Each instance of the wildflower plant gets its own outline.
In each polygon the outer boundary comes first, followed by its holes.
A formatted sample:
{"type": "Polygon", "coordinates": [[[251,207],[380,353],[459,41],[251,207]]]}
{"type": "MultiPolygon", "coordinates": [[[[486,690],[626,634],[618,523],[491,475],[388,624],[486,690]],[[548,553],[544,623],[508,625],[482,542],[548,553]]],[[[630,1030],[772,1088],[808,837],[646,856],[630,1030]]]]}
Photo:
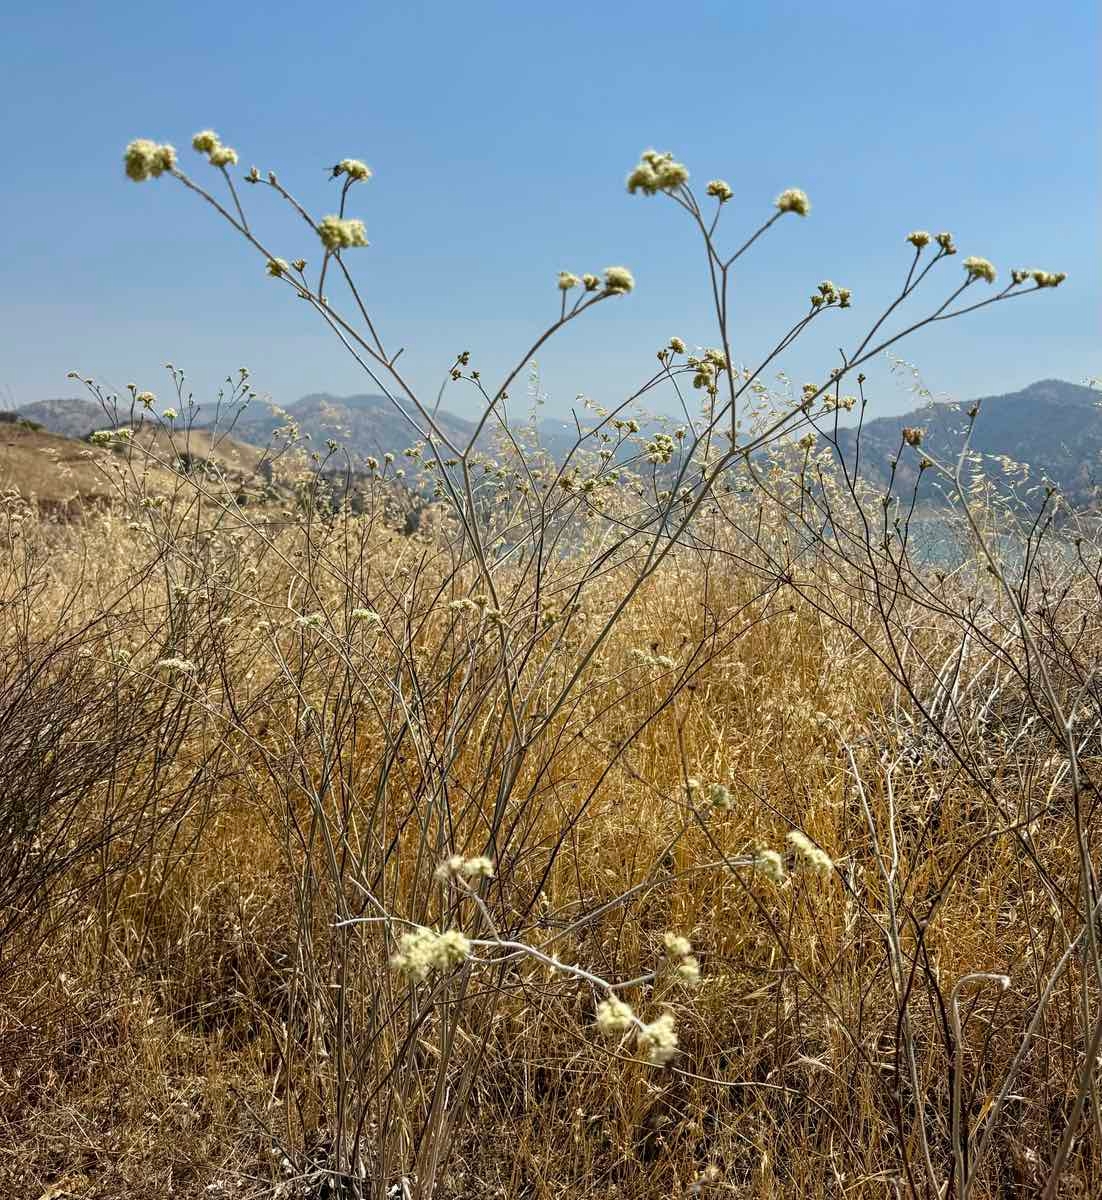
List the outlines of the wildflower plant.
{"type": "MultiPolygon", "coordinates": [[[[439,393],[421,396],[352,270],[371,255],[364,220],[347,213],[352,186],[360,213],[378,184],[362,159],[342,158],[329,171],[321,217],[272,171],[233,172],[239,157],[208,129],[191,141],[216,169],[217,192],[184,172],[170,147],[139,140],[125,150],[125,174],[137,181],[168,175],[194,194],[255,250],[271,281],[306,306],[410,426],[408,445],[368,459],[365,486],[377,505],[366,520],[324,493],[341,450],[336,442],[303,454],[295,481],[296,541],[225,502],[213,524],[220,538],[240,526],[283,589],[239,621],[271,674],[242,704],[251,715],[278,698],[288,707],[278,741],[244,726],[234,695],[217,711],[287,794],[275,822],[286,832],[303,982],[291,1005],[310,1036],[281,1029],[285,1054],[310,1064],[333,1122],[335,1174],[386,1181],[416,1177],[420,1195],[433,1194],[464,1106],[478,1092],[504,1023],[522,1020],[541,993],[593,1024],[621,1069],[725,1086],[699,1070],[698,1022],[727,1020],[707,1007],[725,955],[769,990],[769,1013],[790,1035],[811,1003],[824,1015],[823,1047],[881,1082],[876,1036],[841,1019],[837,976],[823,982],[863,919],[884,954],[895,1054],[891,1087],[879,1101],[898,1125],[899,1176],[920,1176],[929,1195],[948,1186],[931,1147],[907,1129],[923,1090],[910,1006],[916,979],[938,985],[920,922],[903,920],[895,795],[886,839],[864,790],[868,776],[896,769],[833,742],[822,793],[845,766],[846,804],[814,791],[799,799],[842,827],[855,810],[865,823],[826,839],[846,849],[838,861],[793,825],[805,819],[739,776],[683,749],[692,722],[747,739],[749,758],[800,729],[809,748],[836,737],[841,718],[758,691],[736,648],[768,626],[794,676],[808,626],[834,626],[876,645],[870,654],[921,714],[958,703],[950,661],[929,698],[897,664],[937,657],[905,649],[936,602],[909,573],[894,477],[869,514],[868,493],[840,449],[839,414],[865,411],[865,368],[913,332],[1060,284],[1062,274],[1016,268],[1001,286],[993,263],[971,255],[952,273],[953,235],[916,231],[899,240],[899,285],[878,309],[844,283],[809,277],[779,335],[745,364],[733,355],[733,278],[786,216],[810,217],[811,200],[797,187],[770,197],[715,177],[698,194],[687,166],[668,151],[646,150],[625,179],[630,196],[673,206],[701,239],[714,328],[670,339],[624,398],[580,402],[575,445],[559,462],[526,448],[515,405],[542,347],[569,325],[634,292],[635,273],[621,265],[545,278],[548,320],[493,381],[466,350],[442,358],[439,393]],[[700,948],[662,918],[631,944],[615,945],[609,930],[690,876],[715,883],[725,923],[686,919],[700,948]],[[840,357],[778,400],[768,384],[784,353],[811,327],[830,323],[840,357]],[[363,566],[377,513],[412,494],[446,532],[416,533],[363,566]],[[849,922],[827,955],[818,928],[805,947],[789,931],[810,906],[805,873],[829,879],[849,922]],[[305,247],[271,244],[240,203],[239,183],[268,190],[296,216],[305,247]],[[637,809],[660,804],[664,824],[641,876],[637,809]],[[665,428],[642,427],[639,405],[663,389],[682,410],[665,428]],[[453,388],[479,405],[473,427],[459,432],[439,415],[453,388]],[[680,580],[663,615],[638,628],[666,571],[680,580]],[[569,763],[600,745],[598,782],[576,788],[569,763]],[[662,727],[669,741],[640,765],[633,757],[646,731],[662,727]],[[773,829],[761,842],[744,831],[752,812],[773,829]],[[875,888],[850,868],[865,845],[875,888]],[[580,884],[590,855],[605,892],[580,884]],[[814,576],[806,566],[809,545],[822,554],[814,576]],[[610,802],[610,779],[631,782],[610,802]],[[739,563],[754,585],[732,584],[739,563]],[[728,247],[727,227],[745,225],[728,247]]],[[[174,630],[193,630],[196,598],[172,593],[174,630]]],[[[156,539],[173,514],[150,506],[139,513],[156,539]]],[[[183,398],[161,416],[187,434],[189,409],[183,398]]],[[[174,656],[155,660],[163,678],[192,674],[174,656]]],[[[907,428],[900,448],[928,450],[922,430],[907,428]]],[[[1010,624],[975,639],[997,647],[1010,624]]],[[[135,389],[138,420],[155,411],[135,389]]],[[[92,439],[114,446],[120,425],[92,439]]],[[[960,749],[960,770],[983,774],[960,749]]]]}

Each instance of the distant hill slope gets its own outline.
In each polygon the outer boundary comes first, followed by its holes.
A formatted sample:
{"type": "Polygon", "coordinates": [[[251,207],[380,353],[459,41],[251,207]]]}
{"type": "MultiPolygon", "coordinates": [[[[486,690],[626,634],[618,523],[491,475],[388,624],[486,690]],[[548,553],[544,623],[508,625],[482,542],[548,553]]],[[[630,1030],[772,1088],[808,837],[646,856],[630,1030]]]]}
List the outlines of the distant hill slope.
{"type": "MultiPolygon", "coordinates": [[[[1002,456],[1029,465],[1031,483],[1052,480],[1076,506],[1097,505],[1102,476],[1102,394],[1090,388],[1057,380],[1043,380],[1014,393],[983,398],[972,447],[991,459],[1002,456]]],[[[315,392],[286,407],[285,416],[259,400],[247,407],[232,428],[235,441],[253,446],[266,447],[276,429],[293,419],[315,448],[321,448],[328,439],[336,440],[357,459],[401,451],[417,439],[414,430],[385,397],[368,393],[344,397],[315,392]]],[[[904,426],[921,426],[925,431],[923,449],[941,461],[954,460],[961,446],[972,402],[933,404],[906,414],[867,421],[861,435],[861,470],[864,477],[878,486],[887,481],[890,459],[898,455],[904,426]]],[[[102,410],[90,400],[70,398],[41,401],[21,406],[17,415],[39,423],[50,432],[80,438],[106,423],[102,410]]],[[[576,439],[573,421],[544,419],[539,424],[538,440],[553,456],[561,459],[576,439]]],[[[441,409],[437,420],[457,443],[466,443],[475,427],[473,422],[441,409]]],[[[913,486],[920,455],[909,451],[901,456],[896,481],[903,491],[913,486]]],[[[839,447],[852,462],[856,437],[854,429],[839,430],[839,447]]],[[[923,498],[933,500],[938,496],[932,472],[923,481],[923,498]]]]}
{"type": "MultiPolygon", "coordinates": [[[[234,436],[256,445],[266,445],[276,430],[292,419],[316,448],[329,439],[337,441],[355,457],[380,456],[387,451],[400,452],[417,440],[415,431],[385,396],[367,394],[342,397],[324,393],[308,395],[286,407],[284,416],[274,411],[271,405],[255,400],[239,417],[233,428],[234,436]]],[[[475,425],[442,410],[437,417],[448,434],[466,441],[475,425]]]]}
{"type": "Polygon", "coordinates": [[[80,398],[58,398],[38,401],[21,406],[17,411],[21,417],[35,422],[49,432],[66,437],[83,438],[96,429],[103,428],[107,423],[102,408],[91,400],[80,398]]]}
{"type": "MultiPolygon", "coordinates": [[[[1014,393],[982,398],[971,448],[992,460],[1002,455],[1030,467],[1030,483],[1054,482],[1074,505],[1096,504],[1099,485],[1102,481],[1102,392],[1058,380],[1043,380],[1014,393]]],[[[899,456],[897,483],[904,491],[913,486],[921,451],[899,454],[904,426],[924,429],[922,450],[942,463],[954,462],[962,447],[972,403],[933,404],[900,416],[881,418],[866,422],[860,436],[861,475],[879,484],[887,480],[890,459],[899,456]]],[[[839,447],[852,463],[856,438],[854,429],[840,430],[839,447]]],[[[931,472],[923,493],[928,499],[935,495],[934,479],[931,472]]],[[[993,461],[984,464],[989,474],[998,465],[993,461]]]]}

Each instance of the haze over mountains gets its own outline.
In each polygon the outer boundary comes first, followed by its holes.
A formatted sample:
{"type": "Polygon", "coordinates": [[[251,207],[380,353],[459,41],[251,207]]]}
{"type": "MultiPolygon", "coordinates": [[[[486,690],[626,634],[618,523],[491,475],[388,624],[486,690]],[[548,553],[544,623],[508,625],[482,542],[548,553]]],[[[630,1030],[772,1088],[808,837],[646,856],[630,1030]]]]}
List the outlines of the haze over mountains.
{"type": "MultiPolygon", "coordinates": [[[[1102,394],[1091,388],[1057,380],[1043,380],[1014,393],[983,398],[971,448],[993,461],[1002,457],[1028,466],[1031,481],[1052,480],[1075,505],[1094,504],[1102,472],[1102,394]]],[[[414,431],[386,398],[376,395],[335,396],[319,392],[303,397],[285,410],[316,447],[335,439],[356,458],[378,457],[388,450],[399,453],[415,439],[414,431]]],[[[861,436],[861,474],[877,483],[886,477],[890,460],[899,454],[903,427],[918,426],[924,429],[923,451],[943,462],[956,458],[962,444],[971,403],[931,404],[905,414],[866,421],[861,436]]],[[[82,438],[106,423],[102,409],[89,399],[69,398],[34,402],[17,409],[17,415],[63,436],[82,438]]],[[[235,439],[263,447],[288,418],[256,400],[241,415],[234,427],[235,439]]],[[[577,436],[572,421],[546,419],[539,422],[538,441],[553,457],[563,455],[577,436]]],[[[442,427],[459,442],[466,442],[475,428],[471,421],[442,410],[437,414],[442,427]]],[[[896,482],[905,489],[913,482],[919,454],[901,454],[896,482]]],[[[856,430],[840,430],[839,448],[851,459],[855,450],[856,430]]],[[[527,445],[532,439],[527,433],[520,439],[527,445]]]]}

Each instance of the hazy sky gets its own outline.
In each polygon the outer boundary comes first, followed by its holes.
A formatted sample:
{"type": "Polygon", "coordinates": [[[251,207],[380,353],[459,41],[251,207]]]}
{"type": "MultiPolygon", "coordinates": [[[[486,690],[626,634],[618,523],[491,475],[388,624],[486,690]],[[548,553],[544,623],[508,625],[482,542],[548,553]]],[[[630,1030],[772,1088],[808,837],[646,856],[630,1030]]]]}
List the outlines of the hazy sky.
{"type": "MultiPolygon", "coordinates": [[[[753,362],[804,308],[810,287],[825,277],[853,288],[854,306],[784,361],[796,381],[822,377],[891,295],[910,259],[903,237],[911,228],[952,229],[962,252],[929,291],[928,303],[957,282],[964,254],[983,254],[1006,272],[1016,265],[1068,270],[1065,287],[926,332],[902,349],[935,391],[961,398],[1015,389],[1044,376],[1078,381],[1102,371],[1100,358],[1098,4],[1093,0],[754,2],[357,3],[41,3],[6,6],[0,55],[0,131],[8,153],[0,199],[0,405],[76,393],[68,369],[159,390],[166,359],[185,367],[202,399],[227,372],[247,363],[259,388],[284,404],[309,391],[372,391],[371,385],[308,308],[265,275],[261,259],[170,178],[137,185],[123,177],[121,150],[136,135],[175,143],[185,168],[211,185],[217,173],[189,149],[193,131],[211,126],[241,153],[241,167],[273,168],[318,216],[334,210],[336,190],[324,168],[346,155],[367,160],[376,178],[354,190],[351,213],[366,220],[371,247],[350,253],[388,344],[405,346],[405,370],[418,386],[433,391],[455,352],[468,348],[488,378],[520,355],[557,308],[556,272],[628,264],[638,280],[633,295],[601,306],[538,358],[549,411],[563,411],[578,393],[616,402],[652,370],[655,350],[673,333],[696,345],[714,344],[702,250],[684,216],[667,200],[627,196],[623,178],[646,146],[673,150],[699,183],[723,176],[737,194],[724,215],[729,241],[757,226],[781,188],[802,186],[814,203],[810,218],[786,217],[744,262],[734,305],[736,358],[753,362]]],[[[246,188],[254,222],[283,257],[320,257],[308,229],[283,216],[272,193],[246,188]]],[[[882,369],[873,373],[878,413],[910,407],[906,391],[882,369]]],[[[445,404],[469,416],[475,401],[457,392],[445,404]]]]}

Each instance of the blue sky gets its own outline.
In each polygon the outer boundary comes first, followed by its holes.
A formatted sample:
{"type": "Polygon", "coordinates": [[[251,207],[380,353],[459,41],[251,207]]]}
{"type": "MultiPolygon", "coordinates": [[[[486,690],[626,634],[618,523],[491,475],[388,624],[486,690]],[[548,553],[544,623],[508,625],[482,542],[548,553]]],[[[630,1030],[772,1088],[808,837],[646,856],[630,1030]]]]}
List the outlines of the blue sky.
{"type": "MultiPolygon", "coordinates": [[[[699,346],[714,343],[701,249],[683,215],[666,200],[627,196],[623,178],[646,146],[673,150],[700,183],[720,175],[736,190],[724,218],[730,240],[757,226],[781,188],[802,186],[814,203],[809,219],[785,218],[744,262],[734,302],[736,359],[753,362],[804,307],[809,289],[824,277],[853,288],[854,307],[784,360],[794,380],[821,378],[891,295],[910,259],[902,237],[912,228],[952,229],[961,249],[997,263],[1068,270],[1065,287],[927,331],[901,348],[936,393],[962,398],[1014,389],[1044,376],[1081,381],[1100,372],[1098,9],[1093,0],[1030,2],[676,3],[356,3],[328,8],[293,3],[67,4],[45,2],[5,11],[0,128],[9,153],[0,198],[0,405],[75,393],[69,368],[121,385],[162,388],[166,359],[185,367],[200,399],[228,372],[247,363],[259,389],[284,404],[309,391],[372,391],[340,346],[212,213],[169,178],[135,186],[122,175],[121,150],[136,135],[174,142],[186,169],[209,184],[216,173],[188,148],[193,131],[213,126],[248,164],[274,170],[319,216],[334,209],[325,167],[346,155],[367,160],[376,177],[352,193],[372,244],[354,259],[388,344],[402,345],[411,381],[432,393],[455,352],[468,348],[488,379],[517,357],[554,313],[556,272],[628,264],[638,280],[633,295],[601,306],[538,358],[549,413],[564,411],[578,393],[618,402],[652,369],[655,349],[674,333],[699,346]]],[[[318,257],[308,231],[283,216],[269,192],[247,191],[254,222],[283,257],[318,257]]],[[[871,372],[876,412],[901,411],[911,403],[903,385],[881,366],[871,372]]],[[[932,300],[960,276],[959,257],[929,293],[932,300]]],[[[456,392],[445,403],[469,416],[475,401],[456,392]]]]}

